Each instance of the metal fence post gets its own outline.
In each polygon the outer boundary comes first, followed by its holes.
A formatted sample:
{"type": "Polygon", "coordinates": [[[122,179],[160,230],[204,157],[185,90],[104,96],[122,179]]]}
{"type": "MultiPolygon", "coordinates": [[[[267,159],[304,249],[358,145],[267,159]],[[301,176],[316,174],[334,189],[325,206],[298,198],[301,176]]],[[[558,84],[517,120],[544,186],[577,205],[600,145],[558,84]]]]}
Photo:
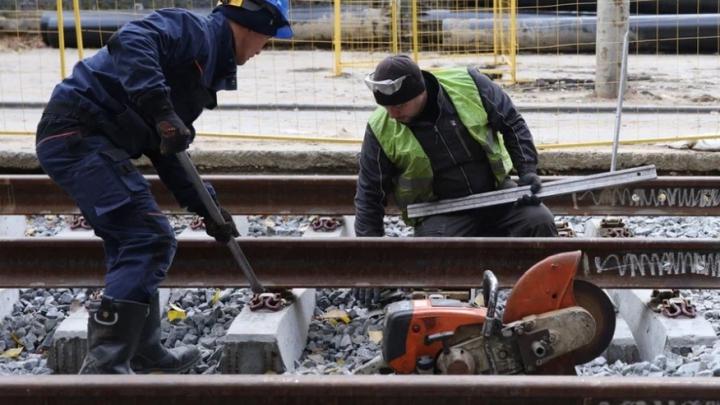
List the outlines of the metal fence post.
{"type": "Polygon", "coordinates": [[[60,58],[60,68],[61,80],[63,80],[66,76],[65,50],[64,27],[63,5],[62,0],[57,0],[56,3],[57,10],[58,28],[58,39],[60,58]]]}
{"type": "Polygon", "coordinates": [[[76,38],[76,44],[78,55],[79,60],[82,60],[84,57],[84,51],[82,35],[82,30],[80,14],[79,0],[73,0],[73,7],[76,38]]]}
{"type": "Polygon", "coordinates": [[[341,46],[342,42],[341,37],[341,0],[334,0],[333,3],[334,15],[333,38],[334,62],[334,72],[335,76],[339,76],[342,74],[341,57],[341,46]]]}
{"type": "Polygon", "coordinates": [[[623,36],[628,30],[630,0],[605,0],[597,2],[596,62],[595,87],[595,94],[602,98],[614,98],[618,96],[618,84],[620,79],[623,43],[623,36]]]}

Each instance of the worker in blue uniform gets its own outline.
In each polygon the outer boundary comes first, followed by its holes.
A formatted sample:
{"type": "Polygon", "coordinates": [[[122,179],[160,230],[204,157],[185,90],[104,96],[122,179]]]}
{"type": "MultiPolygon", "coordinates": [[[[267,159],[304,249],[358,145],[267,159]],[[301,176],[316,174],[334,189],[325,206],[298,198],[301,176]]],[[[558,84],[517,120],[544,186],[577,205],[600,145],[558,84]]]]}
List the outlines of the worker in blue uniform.
{"type": "MultiPolygon", "coordinates": [[[[224,0],[208,16],[200,16],[183,9],[162,9],[141,20],[126,24],[93,56],[77,63],[71,75],[56,86],[37,128],[36,151],[41,165],[48,175],[71,196],[104,244],[107,271],[103,298],[89,307],[88,350],[80,374],[130,374],[134,372],[185,372],[201,358],[197,347],[167,349],[161,345],[159,307],[157,289],[171,265],[177,245],[172,227],[152,196],[148,183],[130,160],[144,155],[149,158],[161,179],[182,206],[204,218],[208,234],[223,244],[238,234],[229,213],[220,209],[228,223],[221,226],[212,220],[175,155],[188,148],[196,133],[192,125],[203,109],[216,107],[216,91],[236,89],[236,68],[258,54],[271,37],[292,38],[288,14],[288,0],[224,0]]],[[[216,198],[211,186],[206,184],[209,191],[216,198]]]]}

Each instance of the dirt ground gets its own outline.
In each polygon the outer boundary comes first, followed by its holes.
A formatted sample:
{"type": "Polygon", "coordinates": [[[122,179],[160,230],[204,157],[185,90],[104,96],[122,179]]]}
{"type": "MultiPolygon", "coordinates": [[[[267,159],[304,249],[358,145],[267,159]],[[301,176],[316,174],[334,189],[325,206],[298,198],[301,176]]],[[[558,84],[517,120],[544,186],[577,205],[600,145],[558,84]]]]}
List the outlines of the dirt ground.
{"type": "MultiPolygon", "coordinates": [[[[219,104],[231,109],[204,113],[196,126],[200,132],[208,132],[327,137],[361,139],[369,112],[374,106],[374,99],[361,80],[385,54],[347,53],[342,55],[343,62],[361,66],[344,68],[340,76],[333,75],[333,52],[326,50],[268,50],[238,69],[238,91],[219,93],[219,104]]],[[[520,83],[503,85],[527,120],[538,143],[549,143],[612,139],[616,100],[594,97],[594,76],[595,56],[590,54],[539,55],[518,55],[517,75],[520,83]],[[536,106],[549,107],[549,111],[533,112],[536,106]],[[583,107],[583,111],[573,111],[574,107],[583,107]]],[[[624,114],[622,132],[624,139],[720,133],[720,113],[690,113],[678,109],[696,106],[720,108],[720,57],[716,55],[629,55],[629,85],[624,106],[658,107],[658,113],[624,114]]],[[[0,41],[0,103],[45,103],[60,77],[60,55],[58,50],[41,46],[29,39],[10,41],[0,41]]],[[[0,131],[33,131],[41,112],[40,107],[28,108],[0,108],[0,131]]],[[[419,64],[425,69],[493,63],[492,57],[442,55],[422,53],[419,64]]],[[[67,75],[78,58],[76,49],[67,49],[65,64],[67,75]]],[[[92,55],[97,50],[85,50],[85,57],[92,55]]]]}
{"type": "MultiPolygon", "coordinates": [[[[333,53],[327,50],[268,50],[239,69],[240,92],[223,94],[223,101],[232,102],[316,104],[372,104],[372,97],[362,84],[362,79],[385,54],[379,53],[349,52],[341,54],[343,63],[358,65],[343,68],[343,74],[335,77],[333,53]]],[[[636,104],[666,106],[689,105],[716,105],[720,100],[720,82],[716,79],[720,73],[720,57],[716,55],[642,55],[629,55],[628,70],[629,87],[625,100],[628,105],[636,104]]],[[[516,104],[564,104],[583,103],[614,104],[614,100],[598,99],[593,95],[595,54],[520,54],[517,58],[517,84],[503,83],[516,104]]],[[[58,49],[45,47],[38,36],[24,36],[0,35],[0,101],[45,101],[46,96],[60,77],[60,54],[58,49]]],[[[506,65],[495,65],[493,57],[468,55],[447,55],[427,52],[420,54],[420,66],[428,70],[472,64],[507,69],[506,65]]],[[[67,48],[65,58],[67,74],[78,58],[76,49],[67,48]]],[[[85,58],[95,53],[95,49],[85,49],[85,58]]]]}

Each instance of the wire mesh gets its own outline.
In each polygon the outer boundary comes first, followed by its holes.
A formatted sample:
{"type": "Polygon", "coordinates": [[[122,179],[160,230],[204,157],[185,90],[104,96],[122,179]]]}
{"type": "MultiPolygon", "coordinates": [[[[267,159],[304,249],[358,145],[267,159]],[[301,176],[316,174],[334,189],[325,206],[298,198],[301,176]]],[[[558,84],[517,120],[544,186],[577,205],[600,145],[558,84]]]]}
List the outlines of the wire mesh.
{"type": "MultiPolygon", "coordinates": [[[[361,81],[384,56],[402,52],[413,56],[423,68],[430,71],[456,66],[479,65],[502,85],[524,116],[538,144],[559,145],[612,141],[616,98],[598,96],[598,73],[603,65],[616,70],[620,60],[618,36],[606,36],[596,45],[602,27],[630,27],[628,78],[620,139],[628,141],[720,134],[718,75],[720,71],[720,0],[630,0],[624,13],[599,24],[598,7],[616,2],[553,0],[293,0],[291,12],[295,38],[271,42],[262,54],[238,69],[238,92],[219,92],[219,109],[204,113],[195,125],[199,133],[264,136],[309,137],[360,142],[375,100],[361,81]]],[[[58,50],[57,2],[49,0],[0,0],[0,94],[0,134],[32,133],[53,87],[79,59],[75,20],[81,18],[85,57],[94,55],[121,23],[140,18],[162,7],[184,7],[206,16],[215,4],[211,1],[193,0],[134,1],[130,0],[77,0],[77,15],[70,0],[62,1],[65,50],[58,50]]],[[[608,88],[618,87],[618,76],[612,73],[604,82],[608,88]]]]}

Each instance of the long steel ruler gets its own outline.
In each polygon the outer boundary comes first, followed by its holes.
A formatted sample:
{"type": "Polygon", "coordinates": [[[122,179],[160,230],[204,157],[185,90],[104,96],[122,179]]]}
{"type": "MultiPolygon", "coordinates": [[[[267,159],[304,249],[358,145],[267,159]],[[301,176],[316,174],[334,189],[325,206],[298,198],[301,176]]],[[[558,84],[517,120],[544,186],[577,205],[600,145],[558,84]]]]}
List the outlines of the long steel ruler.
{"type": "MultiPolygon", "coordinates": [[[[548,197],[595,189],[622,185],[649,180],[657,179],[656,167],[653,165],[639,167],[560,180],[544,183],[540,191],[536,194],[538,198],[548,197]]],[[[530,185],[471,195],[463,197],[409,205],[407,210],[409,218],[415,218],[438,214],[454,212],[516,202],[522,196],[530,194],[530,185]]]]}

